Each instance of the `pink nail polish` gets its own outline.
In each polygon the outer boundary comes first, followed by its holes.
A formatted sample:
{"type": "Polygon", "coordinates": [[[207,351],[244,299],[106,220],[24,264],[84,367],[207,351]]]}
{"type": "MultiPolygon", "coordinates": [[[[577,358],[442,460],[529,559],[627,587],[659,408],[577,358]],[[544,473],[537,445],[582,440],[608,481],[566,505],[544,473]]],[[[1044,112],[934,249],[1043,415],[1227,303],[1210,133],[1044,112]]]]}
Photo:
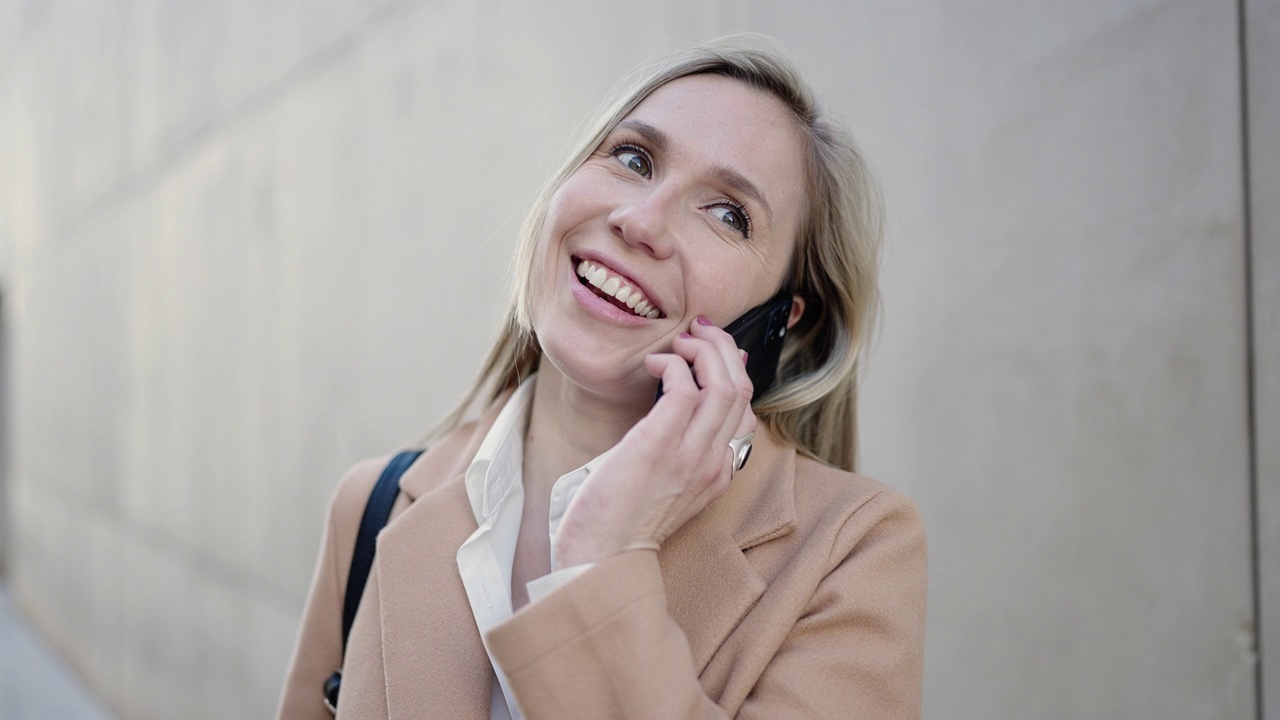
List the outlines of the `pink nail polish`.
{"type": "Polygon", "coordinates": [[[745,367],[746,364],[747,365],[748,358],[748,354],[746,350],[742,351],[742,359],[745,367]]]}
{"type": "Polygon", "coordinates": [[[679,332],[679,337],[684,338],[690,338],[694,337],[690,334],[686,332],[681,332],[680,334],[679,332]]]}
{"type": "Polygon", "coordinates": [[[712,326],[711,322],[703,316],[699,315],[695,320],[700,324],[706,326],[712,326]]]}

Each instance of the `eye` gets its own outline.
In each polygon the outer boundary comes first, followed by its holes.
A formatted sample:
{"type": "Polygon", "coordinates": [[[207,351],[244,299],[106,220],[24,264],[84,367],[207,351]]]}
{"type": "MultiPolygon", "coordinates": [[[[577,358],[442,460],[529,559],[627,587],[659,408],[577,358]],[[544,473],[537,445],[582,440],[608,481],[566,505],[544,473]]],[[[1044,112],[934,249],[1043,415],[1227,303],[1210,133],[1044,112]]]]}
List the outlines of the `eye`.
{"type": "Polygon", "coordinates": [[[611,154],[630,170],[646,178],[652,176],[652,164],[648,155],[643,149],[630,144],[621,144],[612,149],[611,154]]]}
{"type": "Polygon", "coordinates": [[[735,203],[726,203],[710,207],[710,212],[722,222],[746,238],[750,238],[751,222],[750,217],[745,208],[735,203]]]}

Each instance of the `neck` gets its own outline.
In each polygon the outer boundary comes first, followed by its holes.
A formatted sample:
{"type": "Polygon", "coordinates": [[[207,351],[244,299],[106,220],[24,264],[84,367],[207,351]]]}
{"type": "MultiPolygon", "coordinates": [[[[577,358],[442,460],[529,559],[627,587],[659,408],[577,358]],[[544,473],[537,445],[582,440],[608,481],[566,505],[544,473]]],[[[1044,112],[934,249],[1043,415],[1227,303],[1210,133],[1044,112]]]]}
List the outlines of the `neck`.
{"type": "Polygon", "coordinates": [[[525,440],[524,472],[526,492],[544,492],[549,495],[552,486],[559,477],[581,466],[617,444],[626,432],[648,412],[652,404],[641,399],[629,402],[591,392],[571,382],[551,363],[544,359],[535,381],[534,393],[525,440]]]}

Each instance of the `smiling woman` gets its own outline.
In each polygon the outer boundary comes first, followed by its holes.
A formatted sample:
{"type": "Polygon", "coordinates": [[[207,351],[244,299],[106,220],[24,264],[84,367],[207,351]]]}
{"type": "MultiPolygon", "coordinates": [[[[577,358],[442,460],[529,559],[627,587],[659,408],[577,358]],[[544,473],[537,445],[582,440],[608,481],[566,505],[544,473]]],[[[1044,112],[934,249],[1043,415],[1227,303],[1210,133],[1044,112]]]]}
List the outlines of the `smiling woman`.
{"type": "Polygon", "coordinates": [[[920,714],[926,554],[919,516],[911,501],[854,471],[856,362],[875,309],[879,206],[863,162],[844,132],[826,121],[780,47],[759,36],[736,36],[684,53],[644,71],[618,95],[540,197],[521,234],[515,291],[505,329],[474,385],[422,455],[357,464],[335,491],[323,549],[280,707],[281,718],[325,717],[322,685],[341,670],[340,717],[559,718],[913,718],[920,714]],[[367,501],[384,467],[404,473],[362,594],[355,538],[378,530],[361,525],[367,501]],[[341,619],[359,604],[347,639],[341,619]]]}

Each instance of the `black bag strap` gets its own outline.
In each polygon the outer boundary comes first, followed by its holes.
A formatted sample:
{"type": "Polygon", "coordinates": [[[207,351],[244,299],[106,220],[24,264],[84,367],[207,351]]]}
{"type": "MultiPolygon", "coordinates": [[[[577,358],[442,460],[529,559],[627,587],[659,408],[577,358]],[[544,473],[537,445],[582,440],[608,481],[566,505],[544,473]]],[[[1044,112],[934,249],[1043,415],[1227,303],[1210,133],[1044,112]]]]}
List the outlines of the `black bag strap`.
{"type": "MultiPolygon", "coordinates": [[[[414,450],[399,453],[388,463],[372,490],[364,511],[356,538],[344,599],[342,637],[344,658],[349,634],[375,557],[377,535],[386,525],[399,490],[399,482],[402,475],[424,451],[414,450]]],[[[325,706],[332,714],[336,714],[341,682],[341,669],[332,674],[323,684],[323,698],[325,706]]]]}
{"type": "Polygon", "coordinates": [[[366,505],[356,539],[345,593],[343,613],[343,643],[344,657],[348,638],[375,556],[377,535],[386,525],[399,490],[400,477],[424,450],[402,451],[394,456],[382,473],[371,493],[366,505]]]}

